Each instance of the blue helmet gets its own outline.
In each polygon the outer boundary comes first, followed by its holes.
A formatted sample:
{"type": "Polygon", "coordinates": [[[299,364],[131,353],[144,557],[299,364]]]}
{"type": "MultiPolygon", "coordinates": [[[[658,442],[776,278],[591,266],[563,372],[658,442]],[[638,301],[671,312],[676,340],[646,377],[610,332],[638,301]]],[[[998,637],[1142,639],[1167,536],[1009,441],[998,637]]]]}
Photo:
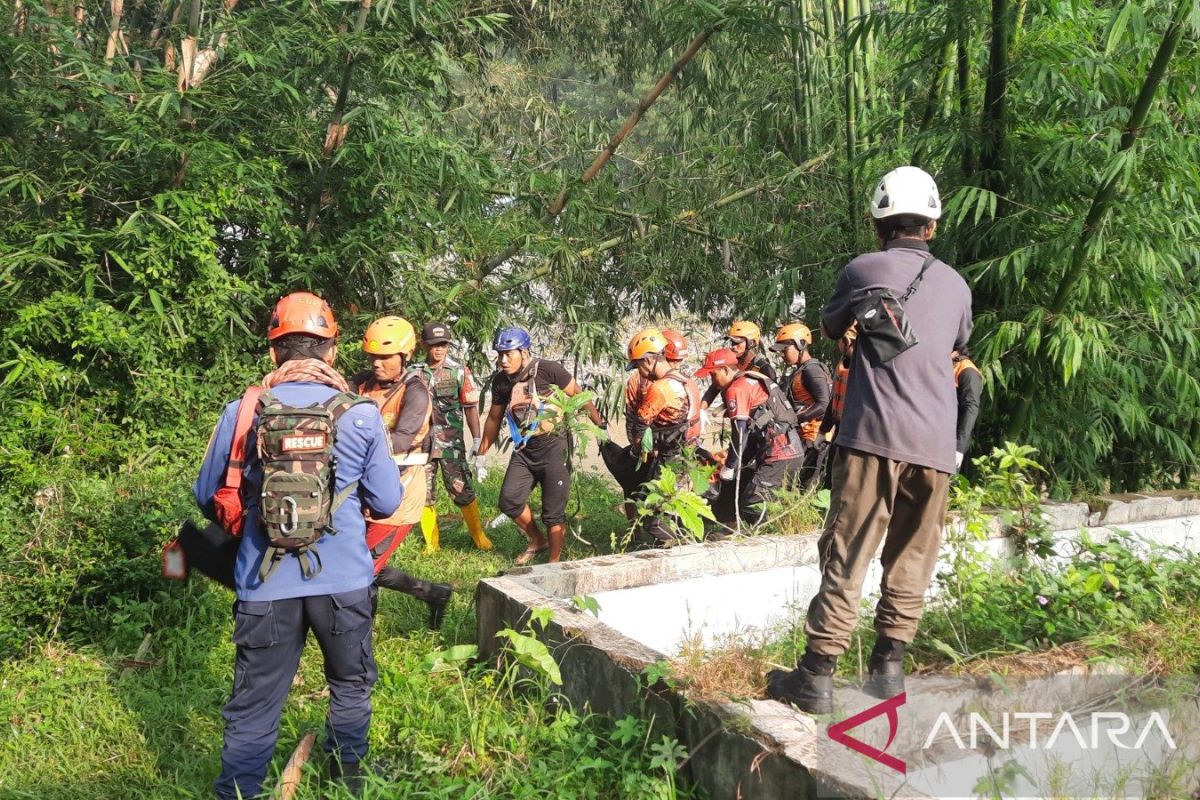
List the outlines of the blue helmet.
{"type": "Polygon", "coordinates": [[[523,327],[505,327],[498,331],[493,340],[492,347],[497,352],[504,352],[514,350],[527,350],[531,348],[531,339],[529,334],[523,327]]]}

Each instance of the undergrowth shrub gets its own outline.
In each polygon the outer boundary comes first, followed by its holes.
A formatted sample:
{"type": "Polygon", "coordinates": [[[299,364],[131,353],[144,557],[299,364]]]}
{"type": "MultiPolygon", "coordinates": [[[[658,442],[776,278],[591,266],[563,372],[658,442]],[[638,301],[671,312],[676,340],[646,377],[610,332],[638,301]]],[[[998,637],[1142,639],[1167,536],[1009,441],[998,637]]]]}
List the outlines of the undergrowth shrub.
{"type": "MultiPolygon", "coordinates": [[[[12,657],[31,644],[49,638],[80,638],[92,642],[109,642],[116,627],[129,622],[135,608],[166,588],[160,574],[159,549],[185,518],[196,514],[188,489],[189,465],[171,463],[96,472],[61,459],[53,470],[44,470],[39,489],[23,491],[10,485],[0,496],[0,551],[6,555],[0,564],[0,606],[6,610],[0,618],[0,657],[12,657]]],[[[141,626],[131,623],[124,631],[132,637],[141,626]]],[[[148,622],[149,608],[135,612],[148,622]]]]}

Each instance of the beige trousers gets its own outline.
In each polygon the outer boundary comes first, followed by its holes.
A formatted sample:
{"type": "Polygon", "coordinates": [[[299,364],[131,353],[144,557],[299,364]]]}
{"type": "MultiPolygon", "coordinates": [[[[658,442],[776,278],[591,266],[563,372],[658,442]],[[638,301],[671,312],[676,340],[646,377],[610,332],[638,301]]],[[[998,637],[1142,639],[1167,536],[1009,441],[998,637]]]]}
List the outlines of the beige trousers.
{"type": "Polygon", "coordinates": [[[869,564],[883,542],[881,561],[883,569],[880,599],[876,607],[875,628],[879,634],[909,643],[914,638],[923,608],[924,596],[935,568],[948,501],[949,474],[848,448],[838,448],[833,466],[830,508],[818,545],[822,575],[822,586],[810,604],[805,628],[809,649],[823,655],[839,655],[848,649],[858,616],[863,584],[869,564]]]}

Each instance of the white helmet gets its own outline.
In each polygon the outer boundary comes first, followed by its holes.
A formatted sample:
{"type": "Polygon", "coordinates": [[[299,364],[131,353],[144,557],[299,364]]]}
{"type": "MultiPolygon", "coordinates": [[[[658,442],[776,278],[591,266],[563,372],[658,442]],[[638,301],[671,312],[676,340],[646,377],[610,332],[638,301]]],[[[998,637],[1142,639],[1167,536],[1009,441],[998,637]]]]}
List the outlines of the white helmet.
{"type": "Polygon", "coordinates": [[[941,214],[941,204],[938,189],[934,180],[928,173],[914,166],[901,166],[886,174],[880,181],[875,190],[871,208],[872,218],[881,219],[898,215],[914,215],[937,221],[941,214]]]}

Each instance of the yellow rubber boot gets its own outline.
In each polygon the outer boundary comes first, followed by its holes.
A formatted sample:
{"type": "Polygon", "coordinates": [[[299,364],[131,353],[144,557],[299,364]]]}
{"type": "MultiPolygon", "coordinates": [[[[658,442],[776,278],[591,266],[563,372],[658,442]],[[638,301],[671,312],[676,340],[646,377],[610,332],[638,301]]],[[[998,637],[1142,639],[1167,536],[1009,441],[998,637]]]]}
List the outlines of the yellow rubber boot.
{"type": "Polygon", "coordinates": [[[421,520],[421,529],[426,545],[423,553],[427,555],[437,552],[440,548],[440,533],[438,524],[436,508],[433,506],[425,506],[422,513],[421,520]]]}
{"type": "Polygon", "coordinates": [[[486,551],[493,549],[493,545],[486,535],[483,529],[477,500],[472,500],[469,504],[460,508],[463,518],[473,542],[478,549],[486,551]]]}

